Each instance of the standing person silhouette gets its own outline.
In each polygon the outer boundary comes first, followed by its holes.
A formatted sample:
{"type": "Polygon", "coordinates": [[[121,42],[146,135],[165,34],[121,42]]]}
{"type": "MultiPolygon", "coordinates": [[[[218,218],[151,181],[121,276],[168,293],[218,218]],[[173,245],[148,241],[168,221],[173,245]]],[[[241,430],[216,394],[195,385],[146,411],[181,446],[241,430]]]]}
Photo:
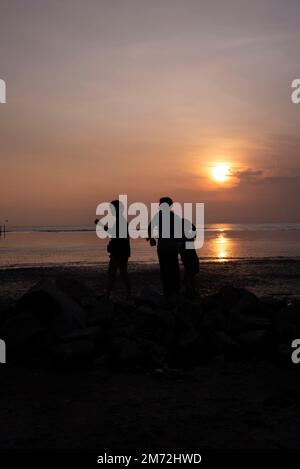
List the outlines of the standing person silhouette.
{"type": "Polygon", "coordinates": [[[172,210],[173,200],[169,197],[162,197],[159,202],[159,211],[152,219],[148,227],[148,238],[151,246],[155,246],[157,243],[157,250],[160,268],[160,272],[164,294],[167,299],[179,293],[180,285],[180,279],[178,253],[179,244],[178,243],[179,240],[176,236],[176,229],[181,228],[182,221],[172,210]],[[157,233],[158,240],[156,244],[154,236],[155,230],[157,233]]]}
{"type": "MultiPolygon", "coordinates": [[[[131,284],[127,269],[128,265],[128,261],[131,254],[129,234],[128,231],[128,223],[124,216],[124,208],[122,203],[118,200],[111,201],[111,213],[114,218],[114,222],[111,228],[104,226],[104,230],[109,232],[111,238],[107,246],[107,250],[110,256],[108,271],[106,291],[106,297],[109,298],[114,287],[117,271],[119,270],[122,280],[126,290],[127,299],[131,299],[131,284]],[[125,231],[125,237],[123,232],[125,231]]],[[[94,223],[98,224],[100,220],[96,219],[94,223]]]]}
{"type": "Polygon", "coordinates": [[[196,276],[199,272],[199,260],[194,244],[194,240],[196,236],[196,227],[187,219],[182,219],[183,229],[183,235],[179,250],[181,260],[183,264],[184,268],[184,284],[185,292],[186,296],[192,299],[197,296],[196,285],[196,276]]]}

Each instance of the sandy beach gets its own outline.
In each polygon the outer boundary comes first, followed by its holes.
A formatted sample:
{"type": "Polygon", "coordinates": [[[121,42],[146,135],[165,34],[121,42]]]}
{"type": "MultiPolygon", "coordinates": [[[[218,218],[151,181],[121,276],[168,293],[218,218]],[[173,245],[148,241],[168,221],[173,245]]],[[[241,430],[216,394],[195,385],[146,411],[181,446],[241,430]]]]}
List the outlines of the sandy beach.
{"type": "MultiPolygon", "coordinates": [[[[222,286],[228,284],[249,289],[259,296],[271,296],[279,298],[300,298],[300,260],[286,259],[255,259],[249,260],[218,262],[202,262],[200,272],[196,282],[200,294],[207,294],[212,293],[222,286]]],[[[102,295],[105,287],[107,263],[102,263],[98,265],[86,266],[75,265],[17,268],[0,269],[0,280],[1,284],[0,295],[0,301],[6,303],[17,299],[36,282],[42,279],[66,276],[84,281],[92,288],[97,295],[102,295]]],[[[161,291],[161,287],[158,264],[145,264],[129,263],[129,270],[131,275],[133,287],[133,294],[138,294],[141,289],[146,286],[154,287],[157,291],[161,291]]],[[[123,293],[122,286],[118,281],[114,294],[116,298],[122,297],[123,293]]]]}

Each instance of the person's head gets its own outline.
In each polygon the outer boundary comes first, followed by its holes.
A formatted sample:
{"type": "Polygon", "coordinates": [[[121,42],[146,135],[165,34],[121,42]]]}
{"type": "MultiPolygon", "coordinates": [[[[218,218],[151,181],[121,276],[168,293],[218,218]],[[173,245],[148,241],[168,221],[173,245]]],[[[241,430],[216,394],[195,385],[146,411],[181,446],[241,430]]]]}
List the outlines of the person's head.
{"type": "Polygon", "coordinates": [[[173,204],[173,200],[169,197],[161,197],[159,201],[159,205],[165,204],[169,206],[171,208],[173,204]]]}

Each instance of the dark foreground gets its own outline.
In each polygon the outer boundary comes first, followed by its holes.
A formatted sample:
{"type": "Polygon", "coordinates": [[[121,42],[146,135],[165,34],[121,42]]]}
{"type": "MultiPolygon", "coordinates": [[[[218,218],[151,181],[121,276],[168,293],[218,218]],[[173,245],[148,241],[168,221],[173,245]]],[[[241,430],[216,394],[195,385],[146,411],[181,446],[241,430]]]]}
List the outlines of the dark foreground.
{"type": "MultiPolygon", "coordinates": [[[[300,381],[299,366],[291,362],[291,340],[300,337],[299,283],[300,271],[298,261],[260,262],[248,264],[208,265],[203,267],[199,282],[202,299],[193,302],[182,300],[171,310],[160,304],[158,271],[155,267],[133,273],[138,296],[133,306],[121,301],[122,290],[118,289],[113,307],[100,299],[95,302],[81,301],[86,291],[79,286],[83,279],[92,295],[101,295],[105,274],[98,275],[96,270],[84,268],[56,268],[0,271],[3,321],[0,325],[0,336],[8,341],[7,363],[0,365],[1,380],[0,397],[0,448],[94,448],[98,450],[174,450],[192,449],[199,452],[207,448],[300,448],[300,406],[298,396],[300,381]],[[70,323],[65,321],[65,306],[60,296],[56,300],[62,303],[60,313],[53,316],[55,304],[45,300],[46,296],[19,298],[39,280],[66,279],[63,288],[89,317],[83,328],[69,331],[70,323]],[[259,300],[247,291],[234,289],[243,287],[261,296],[269,295],[269,299],[259,300]],[[38,324],[37,337],[31,332],[38,324]],[[72,290],[72,282],[78,282],[76,290],[72,290]]],[[[72,322],[78,311],[70,306],[72,322]]]]}
{"type": "Polygon", "coordinates": [[[181,450],[189,448],[199,452],[206,448],[300,448],[300,407],[298,393],[300,383],[299,370],[295,368],[280,368],[267,362],[228,362],[218,358],[192,371],[175,374],[155,373],[110,372],[99,369],[61,373],[36,369],[12,368],[6,365],[1,382],[0,400],[1,429],[0,448],[91,448],[101,450],[108,448],[112,451],[120,449],[139,450],[181,450]]]}

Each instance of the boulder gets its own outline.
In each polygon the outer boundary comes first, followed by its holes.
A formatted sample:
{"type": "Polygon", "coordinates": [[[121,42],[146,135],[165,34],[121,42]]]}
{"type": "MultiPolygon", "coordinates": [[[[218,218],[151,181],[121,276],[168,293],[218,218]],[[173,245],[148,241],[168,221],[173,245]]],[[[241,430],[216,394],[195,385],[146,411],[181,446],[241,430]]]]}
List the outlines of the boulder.
{"type": "Polygon", "coordinates": [[[272,352],[271,341],[271,336],[269,332],[265,330],[253,330],[255,331],[244,332],[237,337],[237,340],[245,352],[259,352],[261,351],[272,352]]]}
{"type": "Polygon", "coordinates": [[[137,342],[142,355],[142,362],[143,368],[149,368],[151,369],[159,367],[164,367],[165,365],[166,350],[160,345],[150,340],[139,338],[137,342]]]}
{"type": "Polygon", "coordinates": [[[46,349],[51,342],[51,338],[47,330],[33,314],[29,312],[25,312],[14,316],[6,321],[1,330],[1,338],[5,340],[7,347],[8,353],[14,353],[12,354],[21,356],[28,353],[39,355],[41,351],[46,349]]]}
{"type": "Polygon", "coordinates": [[[230,286],[225,286],[221,288],[215,297],[218,303],[220,308],[227,312],[232,312],[241,314],[259,316],[260,302],[258,298],[252,293],[245,289],[241,288],[237,288],[230,286]]]}
{"type": "Polygon", "coordinates": [[[151,307],[159,309],[165,307],[165,301],[164,297],[155,290],[146,287],[142,289],[139,300],[141,304],[149,304],[151,307]]]}
{"type": "Polygon", "coordinates": [[[203,310],[200,303],[198,301],[194,301],[186,299],[182,299],[174,310],[174,314],[179,325],[180,326],[184,326],[189,328],[192,327],[198,329],[201,325],[203,317],[203,310]]]}
{"type": "Polygon", "coordinates": [[[296,325],[285,321],[281,321],[278,326],[276,332],[277,339],[278,343],[285,344],[291,344],[294,339],[298,337],[300,337],[300,331],[299,326],[296,325]]]}
{"type": "Polygon", "coordinates": [[[280,314],[281,320],[300,326],[300,302],[298,301],[293,301],[293,302],[281,310],[280,314]]]}
{"type": "Polygon", "coordinates": [[[113,340],[113,345],[116,357],[119,362],[128,364],[137,363],[141,360],[141,352],[137,343],[137,341],[129,339],[123,338],[118,338],[113,340]]]}
{"type": "Polygon", "coordinates": [[[191,327],[188,330],[183,332],[179,338],[178,343],[178,344],[180,348],[185,350],[190,349],[194,349],[198,346],[199,340],[199,335],[196,329],[191,327]]]}
{"type": "Polygon", "coordinates": [[[78,340],[74,340],[70,342],[57,344],[53,347],[52,352],[51,358],[53,363],[60,367],[73,366],[77,367],[78,366],[88,367],[92,361],[94,357],[94,352],[95,348],[93,342],[84,338],[79,338],[78,340]]]}
{"type": "Polygon", "coordinates": [[[175,322],[174,317],[170,311],[166,310],[158,309],[154,309],[147,305],[140,305],[134,312],[132,320],[136,327],[137,333],[138,336],[145,339],[153,340],[160,343],[167,343],[172,339],[175,322]]]}
{"type": "Polygon", "coordinates": [[[163,348],[151,341],[139,338],[135,340],[127,339],[126,338],[120,339],[118,338],[113,341],[114,355],[114,363],[122,366],[146,369],[152,369],[158,366],[162,366],[164,362],[165,353],[163,348]]]}
{"type": "Polygon", "coordinates": [[[101,325],[110,324],[113,318],[114,312],[114,305],[112,301],[103,297],[94,300],[92,307],[91,305],[86,312],[86,326],[93,326],[101,324],[101,325]]]}
{"type": "Polygon", "coordinates": [[[270,320],[266,318],[249,316],[235,312],[229,312],[226,317],[226,323],[225,330],[229,335],[236,336],[245,331],[246,332],[253,330],[270,330],[273,324],[270,320]]]}
{"type": "Polygon", "coordinates": [[[99,337],[99,327],[97,326],[93,326],[82,329],[74,330],[70,333],[66,334],[60,338],[60,343],[67,343],[80,340],[87,340],[91,342],[96,343],[99,337]]]}
{"type": "Polygon", "coordinates": [[[93,303],[96,298],[93,290],[89,287],[83,282],[76,279],[72,277],[59,277],[54,280],[56,288],[63,292],[67,296],[80,305],[84,307],[85,306],[93,303]]]}
{"type": "Polygon", "coordinates": [[[285,308],[286,304],[285,301],[276,299],[276,298],[271,297],[267,296],[265,297],[261,297],[260,300],[260,305],[259,316],[262,317],[268,318],[274,322],[278,321],[280,311],[284,308],[285,308]]]}
{"type": "Polygon", "coordinates": [[[75,329],[82,328],[85,322],[85,314],[83,309],[71,298],[66,295],[63,291],[59,290],[53,280],[46,280],[40,282],[30,289],[17,303],[16,307],[18,312],[30,312],[36,317],[38,317],[40,322],[45,326],[50,327],[56,336],[61,336],[75,329]]]}
{"type": "Polygon", "coordinates": [[[129,338],[133,339],[136,338],[137,334],[136,326],[133,324],[131,324],[127,326],[115,327],[112,332],[114,336],[114,337],[123,338],[129,338]]]}
{"type": "Polygon", "coordinates": [[[290,345],[284,344],[280,344],[277,349],[275,356],[275,359],[278,364],[282,366],[287,367],[295,368],[295,365],[292,360],[292,354],[294,349],[291,347],[291,343],[290,345]]]}
{"type": "Polygon", "coordinates": [[[236,340],[235,341],[232,337],[225,333],[221,331],[217,331],[213,334],[212,339],[212,344],[215,354],[234,355],[238,353],[240,347],[236,340]]]}
{"type": "Polygon", "coordinates": [[[217,330],[224,330],[225,332],[228,322],[228,321],[225,316],[223,311],[219,308],[220,309],[214,309],[204,313],[203,317],[199,331],[208,333],[208,334],[213,332],[217,330]]]}

